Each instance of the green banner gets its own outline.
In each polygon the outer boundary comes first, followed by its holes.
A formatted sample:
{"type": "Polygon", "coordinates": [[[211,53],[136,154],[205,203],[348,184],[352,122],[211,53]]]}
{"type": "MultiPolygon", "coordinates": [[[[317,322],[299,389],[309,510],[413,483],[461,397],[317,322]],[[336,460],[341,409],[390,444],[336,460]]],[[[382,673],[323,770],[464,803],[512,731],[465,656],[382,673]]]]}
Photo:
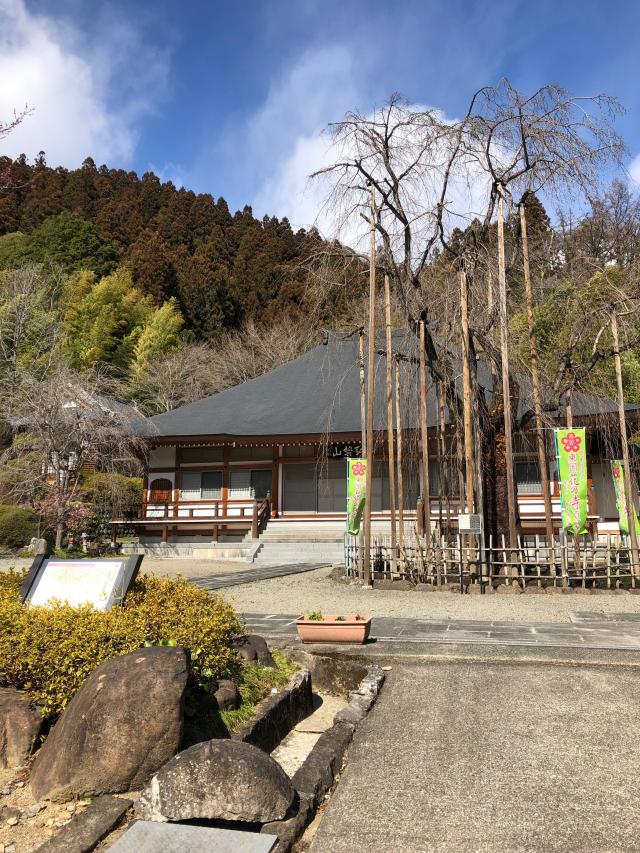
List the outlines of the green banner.
{"type": "MultiPolygon", "coordinates": [[[[626,502],[624,479],[624,470],[623,461],[619,460],[611,460],[611,468],[615,494],[616,505],[619,516],[619,528],[621,533],[625,535],[629,535],[629,521],[626,502]]],[[[640,536],[640,522],[638,518],[635,506],[633,508],[636,532],[640,536]]]]}
{"type": "Polygon", "coordinates": [[[347,458],[348,469],[347,484],[347,527],[348,533],[353,535],[357,534],[360,530],[361,521],[365,505],[367,460],[360,458],[347,458]]]}
{"type": "Polygon", "coordinates": [[[563,527],[569,534],[578,535],[588,533],[586,524],[588,512],[588,488],[586,454],[586,437],[584,428],[577,428],[569,429],[555,429],[555,438],[562,511],[562,519],[563,527]]]}

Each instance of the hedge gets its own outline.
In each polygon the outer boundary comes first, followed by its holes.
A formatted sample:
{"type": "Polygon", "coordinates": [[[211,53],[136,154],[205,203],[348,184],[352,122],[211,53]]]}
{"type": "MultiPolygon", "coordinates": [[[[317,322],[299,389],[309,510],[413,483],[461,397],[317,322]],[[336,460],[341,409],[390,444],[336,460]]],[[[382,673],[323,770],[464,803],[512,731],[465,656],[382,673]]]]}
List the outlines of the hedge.
{"type": "Polygon", "coordinates": [[[0,505],[0,547],[16,550],[26,547],[37,533],[37,516],[30,510],[15,505],[0,505]]]}
{"type": "Polygon", "coordinates": [[[94,611],[90,606],[74,607],[62,604],[46,607],[26,607],[21,604],[18,593],[24,574],[17,572],[0,573],[0,682],[29,691],[33,699],[42,705],[45,714],[53,717],[60,713],[86,678],[99,664],[112,657],[128,653],[144,645],[174,644],[187,647],[191,654],[191,670],[196,680],[203,686],[218,678],[239,678],[242,666],[230,643],[233,638],[244,633],[244,627],[232,608],[220,596],[212,595],[181,580],[142,576],[135,582],[122,607],[114,607],[106,613],[94,611]]]}

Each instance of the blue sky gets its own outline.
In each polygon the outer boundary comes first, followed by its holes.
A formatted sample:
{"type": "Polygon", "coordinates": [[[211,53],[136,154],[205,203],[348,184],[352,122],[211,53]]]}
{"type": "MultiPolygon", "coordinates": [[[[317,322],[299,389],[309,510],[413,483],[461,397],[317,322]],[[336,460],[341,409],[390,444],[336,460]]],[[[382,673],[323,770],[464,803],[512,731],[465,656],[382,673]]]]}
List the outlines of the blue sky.
{"type": "Polygon", "coordinates": [[[295,224],[308,224],[314,219],[316,199],[305,190],[305,177],[323,156],[321,129],[353,107],[367,112],[397,90],[414,102],[441,108],[449,117],[460,115],[474,89],[507,75],[517,87],[528,91],[554,81],[582,95],[605,91],[620,98],[628,112],[617,124],[629,145],[631,173],[640,179],[640,4],[637,0],[542,2],[468,2],[464,0],[388,2],[343,0],[212,2],[148,0],[102,2],[93,0],[0,0],[0,119],[27,102],[35,111],[14,134],[0,142],[0,153],[34,155],[43,148],[51,165],[77,166],[90,153],[96,161],[144,172],[149,169],[190,188],[226,198],[232,209],[250,202],[258,215],[266,212],[289,216],[295,224]]]}

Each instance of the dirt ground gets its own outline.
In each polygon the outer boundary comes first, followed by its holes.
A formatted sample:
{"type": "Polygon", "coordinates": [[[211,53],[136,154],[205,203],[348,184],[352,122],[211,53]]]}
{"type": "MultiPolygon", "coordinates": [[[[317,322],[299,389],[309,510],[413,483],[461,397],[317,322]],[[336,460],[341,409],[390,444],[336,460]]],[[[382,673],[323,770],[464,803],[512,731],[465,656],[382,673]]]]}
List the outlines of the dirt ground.
{"type": "Polygon", "coordinates": [[[36,803],[28,787],[26,768],[19,770],[0,770],[0,849],[5,853],[30,853],[55,833],[57,829],[70,821],[75,814],[87,807],[88,801],[80,801],[57,804],[46,802],[36,803]]]}

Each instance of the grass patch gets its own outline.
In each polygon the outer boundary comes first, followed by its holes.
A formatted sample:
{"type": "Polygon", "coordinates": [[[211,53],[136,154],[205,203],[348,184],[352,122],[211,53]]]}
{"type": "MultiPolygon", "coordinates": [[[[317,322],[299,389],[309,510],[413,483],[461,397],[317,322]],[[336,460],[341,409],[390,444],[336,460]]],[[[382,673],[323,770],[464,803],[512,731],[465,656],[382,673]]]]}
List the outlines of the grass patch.
{"type": "Polygon", "coordinates": [[[244,666],[238,685],[242,701],[240,707],[235,710],[222,711],[219,716],[229,732],[233,732],[248,722],[253,718],[257,704],[269,695],[273,689],[280,689],[286,686],[293,674],[299,669],[298,665],[279,652],[275,651],[272,654],[278,669],[261,667],[257,665],[248,664],[244,666]]]}

